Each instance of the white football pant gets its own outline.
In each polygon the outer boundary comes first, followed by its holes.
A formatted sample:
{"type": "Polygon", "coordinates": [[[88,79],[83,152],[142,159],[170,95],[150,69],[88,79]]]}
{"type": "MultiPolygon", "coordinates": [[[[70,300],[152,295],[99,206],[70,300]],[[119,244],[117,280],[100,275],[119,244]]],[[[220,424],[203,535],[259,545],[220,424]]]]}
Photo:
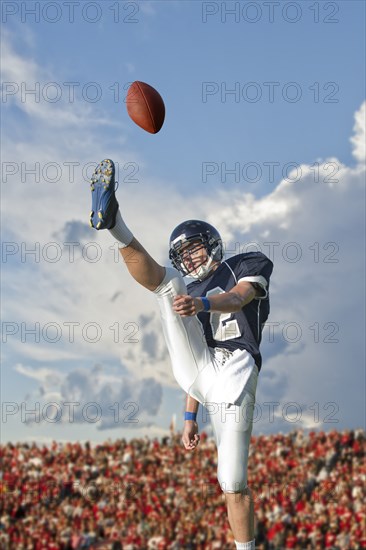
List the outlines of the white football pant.
{"type": "Polygon", "coordinates": [[[209,415],[215,436],[218,452],[218,478],[223,492],[242,492],[247,485],[247,465],[250,439],[252,428],[258,370],[251,355],[245,350],[237,349],[233,353],[221,348],[208,348],[202,325],[196,316],[182,317],[172,309],[173,300],[176,295],[187,294],[187,289],[182,276],[176,269],[169,267],[161,284],[155,290],[160,310],[164,335],[171,359],[174,377],[183,390],[205,406],[207,415],[209,415]]]}

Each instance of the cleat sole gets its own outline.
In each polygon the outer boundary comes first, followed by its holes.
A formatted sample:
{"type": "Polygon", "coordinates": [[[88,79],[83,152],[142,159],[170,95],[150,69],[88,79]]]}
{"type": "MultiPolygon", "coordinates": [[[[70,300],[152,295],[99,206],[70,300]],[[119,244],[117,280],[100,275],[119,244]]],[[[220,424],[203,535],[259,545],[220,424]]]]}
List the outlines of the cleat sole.
{"type": "Polygon", "coordinates": [[[106,159],[97,165],[91,178],[90,182],[90,186],[92,194],[92,207],[90,215],[90,226],[97,230],[102,229],[109,229],[114,226],[115,222],[116,214],[118,210],[118,203],[115,196],[115,192],[117,188],[117,183],[115,179],[114,163],[110,159],[106,159]]]}

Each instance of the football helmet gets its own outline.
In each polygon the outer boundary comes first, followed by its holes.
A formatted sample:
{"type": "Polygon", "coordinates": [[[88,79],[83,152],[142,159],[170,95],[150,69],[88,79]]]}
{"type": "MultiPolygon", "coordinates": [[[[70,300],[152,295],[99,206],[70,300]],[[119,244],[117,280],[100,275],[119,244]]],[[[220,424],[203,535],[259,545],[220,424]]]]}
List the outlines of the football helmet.
{"type": "MultiPolygon", "coordinates": [[[[211,271],[213,262],[221,261],[223,256],[223,247],[221,237],[219,233],[213,226],[206,222],[197,220],[188,220],[178,225],[173,231],[170,237],[169,257],[174,267],[181,272],[183,276],[188,275],[197,279],[204,279],[211,271]],[[182,249],[185,245],[197,241],[205,246],[208,258],[200,265],[190,269],[184,264],[187,256],[182,249]]],[[[192,249],[188,252],[188,256],[192,253],[192,249]]]]}

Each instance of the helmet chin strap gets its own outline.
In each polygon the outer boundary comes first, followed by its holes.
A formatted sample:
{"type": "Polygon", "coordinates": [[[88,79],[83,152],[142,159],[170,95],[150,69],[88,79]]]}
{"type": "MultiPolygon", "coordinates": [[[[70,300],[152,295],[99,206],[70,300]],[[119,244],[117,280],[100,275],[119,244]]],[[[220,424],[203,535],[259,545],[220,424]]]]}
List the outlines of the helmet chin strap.
{"type": "Polygon", "coordinates": [[[210,257],[209,257],[207,262],[198,267],[195,274],[190,273],[189,276],[194,278],[195,279],[204,279],[210,272],[212,268],[212,265],[214,260],[213,259],[217,251],[218,246],[214,248],[211,253],[210,257]]]}
{"type": "Polygon", "coordinates": [[[194,278],[197,279],[202,279],[206,277],[210,271],[212,265],[213,259],[211,256],[206,263],[199,266],[194,274],[190,272],[189,276],[194,278]]]}

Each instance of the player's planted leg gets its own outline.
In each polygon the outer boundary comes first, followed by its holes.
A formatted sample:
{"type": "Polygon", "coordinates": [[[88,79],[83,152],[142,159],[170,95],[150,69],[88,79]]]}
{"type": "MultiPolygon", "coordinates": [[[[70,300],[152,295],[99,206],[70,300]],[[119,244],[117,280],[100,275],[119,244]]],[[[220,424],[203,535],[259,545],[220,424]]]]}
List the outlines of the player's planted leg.
{"type": "Polygon", "coordinates": [[[250,441],[252,431],[256,389],[259,369],[255,368],[252,372],[242,396],[237,405],[230,405],[222,404],[220,414],[212,414],[210,418],[214,433],[218,451],[218,480],[225,495],[229,523],[233,533],[237,550],[255,550],[254,529],[254,502],[251,492],[248,487],[247,475],[250,441]]]}
{"type": "Polygon", "coordinates": [[[236,542],[237,549],[244,550],[254,550],[254,504],[250,490],[248,488],[241,493],[225,493],[227,508],[229,522],[236,542]]]}

